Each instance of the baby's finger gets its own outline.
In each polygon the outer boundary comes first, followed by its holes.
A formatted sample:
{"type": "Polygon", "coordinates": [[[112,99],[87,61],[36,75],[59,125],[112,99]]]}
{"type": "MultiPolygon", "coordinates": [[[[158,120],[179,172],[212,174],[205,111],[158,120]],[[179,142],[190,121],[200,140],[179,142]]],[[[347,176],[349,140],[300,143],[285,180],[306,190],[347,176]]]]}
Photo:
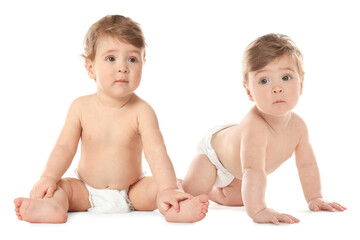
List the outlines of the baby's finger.
{"type": "Polygon", "coordinates": [[[326,210],[327,211],[334,212],[334,208],[329,204],[327,203],[325,203],[320,206],[321,210],[326,210]]]}
{"type": "Polygon", "coordinates": [[[278,218],[274,216],[271,216],[270,222],[276,225],[279,225],[280,224],[278,218]]]}
{"type": "Polygon", "coordinates": [[[312,204],[309,206],[310,210],[311,210],[316,212],[320,210],[320,209],[316,204],[312,204]]]}
{"type": "Polygon", "coordinates": [[[177,194],[176,198],[178,201],[182,201],[187,199],[191,199],[193,196],[190,194],[186,193],[182,193],[178,195],[177,194]]]}
{"type": "Polygon", "coordinates": [[[332,202],[331,205],[333,208],[339,211],[343,211],[347,209],[348,208],[341,206],[343,205],[337,204],[339,203],[332,202]]]}
{"type": "Polygon", "coordinates": [[[44,197],[45,193],[44,191],[39,192],[37,191],[32,191],[30,195],[31,198],[38,199],[42,199],[44,197]]]}
{"type": "Polygon", "coordinates": [[[176,212],[179,212],[180,210],[180,206],[176,198],[172,198],[174,199],[170,199],[168,202],[168,204],[171,206],[169,207],[173,207],[176,212]]]}
{"type": "Polygon", "coordinates": [[[292,216],[287,214],[283,214],[288,217],[295,223],[299,223],[301,221],[295,217],[292,216]]]}
{"type": "Polygon", "coordinates": [[[53,197],[55,190],[55,188],[53,187],[49,187],[46,193],[45,197],[49,198],[53,197]]]}
{"type": "Polygon", "coordinates": [[[171,205],[165,202],[159,202],[158,204],[158,208],[161,213],[163,213],[167,211],[171,208],[171,205]]]}
{"type": "Polygon", "coordinates": [[[29,196],[31,197],[29,198],[34,198],[34,194],[33,190],[31,190],[29,196]]]}
{"type": "Polygon", "coordinates": [[[284,214],[279,214],[277,217],[277,219],[281,222],[292,224],[295,222],[291,219],[291,218],[284,214]]]}
{"type": "Polygon", "coordinates": [[[42,192],[42,193],[37,195],[36,198],[39,199],[43,199],[45,197],[46,193],[47,192],[42,192]]]}

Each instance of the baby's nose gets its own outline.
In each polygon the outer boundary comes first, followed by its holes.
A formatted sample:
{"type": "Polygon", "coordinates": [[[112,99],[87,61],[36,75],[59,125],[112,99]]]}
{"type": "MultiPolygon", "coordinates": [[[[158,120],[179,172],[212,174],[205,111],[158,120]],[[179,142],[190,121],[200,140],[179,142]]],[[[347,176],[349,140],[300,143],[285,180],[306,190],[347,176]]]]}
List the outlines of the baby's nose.
{"type": "Polygon", "coordinates": [[[274,94],[281,93],[284,91],[282,87],[281,86],[278,86],[274,87],[272,91],[274,94]]]}
{"type": "Polygon", "coordinates": [[[128,73],[129,71],[129,69],[127,68],[128,67],[123,65],[118,67],[117,72],[122,73],[128,73]]]}

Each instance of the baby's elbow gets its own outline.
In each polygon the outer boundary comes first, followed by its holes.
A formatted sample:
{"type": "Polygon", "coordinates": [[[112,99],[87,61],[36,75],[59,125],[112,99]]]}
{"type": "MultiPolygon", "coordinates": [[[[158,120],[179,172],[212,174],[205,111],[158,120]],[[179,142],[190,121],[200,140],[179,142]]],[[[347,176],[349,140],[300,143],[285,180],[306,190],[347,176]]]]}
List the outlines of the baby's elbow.
{"type": "Polygon", "coordinates": [[[266,176],[266,172],[265,169],[256,167],[245,167],[247,168],[243,168],[243,176],[245,175],[254,174],[258,175],[262,175],[266,176]]]}

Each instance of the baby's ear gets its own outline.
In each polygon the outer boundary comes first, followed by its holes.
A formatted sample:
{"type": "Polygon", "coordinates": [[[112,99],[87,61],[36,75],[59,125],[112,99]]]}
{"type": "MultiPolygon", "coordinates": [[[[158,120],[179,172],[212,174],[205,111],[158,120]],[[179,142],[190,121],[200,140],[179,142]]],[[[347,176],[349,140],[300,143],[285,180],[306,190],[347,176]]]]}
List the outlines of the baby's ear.
{"type": "Polygon", "coordinates": [[[254,101],[253,97],[252,96],[249,88],[246,81],[245,82],[244,80],[243,85],[247,93],[248,97],[250,101],[254,101]]]}
{"type": "Polygon", "coordinates": [[[301,77],[300,75],[300,95],[302,95],[303,91],[303,85],[304,79],[304,75],[303,73],[301,77]]]}
{"type": "Polygon", "coordinates": [[[95,80],[96,74],[95,76],[94,62],[89,59],[86,58],[85,61],[85,67],[87,71],[88,75],[90,78],[95,80]]]}

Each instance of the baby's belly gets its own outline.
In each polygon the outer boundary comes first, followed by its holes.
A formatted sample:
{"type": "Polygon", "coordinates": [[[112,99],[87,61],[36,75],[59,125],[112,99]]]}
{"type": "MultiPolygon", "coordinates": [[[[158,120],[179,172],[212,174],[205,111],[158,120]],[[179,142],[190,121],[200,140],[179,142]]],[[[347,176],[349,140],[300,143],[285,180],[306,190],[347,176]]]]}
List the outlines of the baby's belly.
{"type": "Polygon", "coordinates": [[[141,160],[139,161],[121,162],[111,163],[107,161],[100,161],[96,162],[92,161],[80,160],[79,164],[77,169],[79,177],[85,182],[92,187],[98,189],[114,189],[119,190],[127,188],[138,180],[142,174],[141,160]]]}

